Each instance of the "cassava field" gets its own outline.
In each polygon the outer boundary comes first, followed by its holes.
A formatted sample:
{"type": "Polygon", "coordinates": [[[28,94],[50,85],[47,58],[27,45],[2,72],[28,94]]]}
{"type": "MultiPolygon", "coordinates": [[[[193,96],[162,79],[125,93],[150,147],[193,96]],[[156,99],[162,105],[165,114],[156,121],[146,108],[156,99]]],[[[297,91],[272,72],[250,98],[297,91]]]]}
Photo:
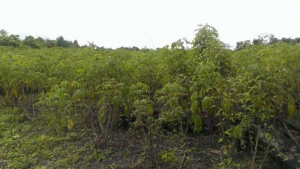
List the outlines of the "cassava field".
{"type": "Polygon", "coordinates": [[[236,49],[232,50],[219,40],[217,31],[209,25],[202,25],[197,29],[194,40],[190,43],[183,38],[163,48],[151,49],[134,47],[113,49],[99,47],[92,43],[86,46],[79,46],[77,42],[65,41],[62,36],[54,40],[45,40],[41,38],[27,37],[22,40],[16,35],[9,35],[2,29],[0,39],[0,168],[164,168],[202,168],[290,168],[300,167],[300,39],[262,37],[249,41],[238,42],[236,49]]]}

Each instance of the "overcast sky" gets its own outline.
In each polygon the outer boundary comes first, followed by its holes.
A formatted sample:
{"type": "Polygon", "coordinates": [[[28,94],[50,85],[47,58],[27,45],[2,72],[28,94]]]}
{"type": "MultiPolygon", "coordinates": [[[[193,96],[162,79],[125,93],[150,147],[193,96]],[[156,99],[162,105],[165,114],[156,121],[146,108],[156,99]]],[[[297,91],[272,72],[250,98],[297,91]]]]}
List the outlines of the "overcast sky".
{"type": "Polygon", "coordinates": [[[40,36],[44,38],[54,39],[61,35],[68,40],[78,40],[80,44],[85,44],[89,41],[101,46],[114,48],[122,46],[131,46],[155,48],[169,45],[173,42],[181,38],[185,37],[189,40],[193,39],[198,25],[207,23],[217,29],[222,41],[234,47],[237,42],[243,40],[251,40],[261,34],[272,33],[278,38],[285,37],[300,37],[300,0],[0,0],[0,29],[4,29],[12,34],[40,36]]]}

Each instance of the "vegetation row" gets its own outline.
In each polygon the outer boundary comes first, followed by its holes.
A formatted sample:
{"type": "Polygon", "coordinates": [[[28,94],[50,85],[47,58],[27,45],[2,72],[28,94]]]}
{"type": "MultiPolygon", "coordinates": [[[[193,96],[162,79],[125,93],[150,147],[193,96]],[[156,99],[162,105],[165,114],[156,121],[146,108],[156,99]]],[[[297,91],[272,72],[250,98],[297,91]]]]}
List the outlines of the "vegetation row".
{"type": "MultiPolygon", "coordinates": [[[[120,48],[115,50],[100,48],[94,46],[63,48],[52,45],[51,49],[38,44],[36,39],[28,38],[22,41],[14,40],[15,44],[28,45],[32,47],[25,47],[21,45],[3,45],[5,40],[10,39],[7,34],[1,34],[0,59],[0,93],[2,102],[5,106],[13,108],[16,112],[25,114],[31,120],[40,117],[47,120],[47,125],[54,128],[56,132],[67,131],[76,128],[90,128],[95,135],[95,144],[100,145],[110,140],[110,133],[118,128],[129,130],[134,130],[147,134],[152,134],[158,131],[188,133],[197,133],[205,135],[221,135],[219,142],[225,145],[222,150],[226,153],[238,144],[245,148],[251,148],[252,152],[256,152],[257,144],[264,144],[258,140],[271,140],[280,137],[279,129],[285,130],[284,124],[292,120],[299,122],[300,88],[300,48],[298,40],[278,40],[266,41],[262,38],[252,43],[248,41],[240,42],[235,50],[228,49],[224,43],[219,40],[217,31],[209,25],[202,25],[197,31],[189,49],[184,40],[179,40],[168,47],[156,49],[136,49],[120,48]],[[259,131],[264,131],[263,136],[258,137],[259,131]]],[[[267,144],[272,146],[271,141],[267,144]]]]}

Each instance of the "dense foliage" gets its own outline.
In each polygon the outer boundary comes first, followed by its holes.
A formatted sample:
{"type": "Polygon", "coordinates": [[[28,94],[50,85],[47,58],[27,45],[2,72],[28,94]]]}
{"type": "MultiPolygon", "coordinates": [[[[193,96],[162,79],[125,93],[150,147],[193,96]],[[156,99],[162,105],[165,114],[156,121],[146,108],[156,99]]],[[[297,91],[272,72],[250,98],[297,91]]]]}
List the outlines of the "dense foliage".
{"type": "MultiPolygon", "coordinates": [[[[90,128],[95,135],[96,144],[100,144],[109,140],[111,131],[121,127],[150,134],[159,131],[176,131],[184,133],[189,132],[204,134],[215,134],[223,136],[220,142],[228,143],[229,147],[237,143],[246,146],[245,139],[250,139],[251,144],[255,142],[255,132],[262,128],[268,132],[270,139],[275,136],[275,128],[280,127],[278,121],[294,118],[299,121],[300,87],[300,46],[296,43],[291,44],[280,41],[270,44],[259,43],[251,44],[240,43],[240,47],[234,51],[227,49],[225,44],[219,40],[217,31],[212,27],[205,25],[198,28],[191,50],[179,42],[172,44],[172,48],[167,47],[154,50],[146,49],[130,50],[123,48],[112,50],[101,48],[96,49],[92,47],[76,48],[65,48],[55,47],[47,48],[40,45],[37,40],[32,37],[28,37],[21,42],[33,48],[17,48],[17,39],[4,34],[0,40],[8,38],[9,45],[4,45],[1,41],[0,54],[0,93],[3,104],[8,107],[12,107],[15,111],[26,114],[30,120],[39,117],[47,119],[47,125],[54,128],[58,132],[70,130],[74,128],[90,128]]],[[[67,44],[61,36],[57,41],[58,46],[67,47],[67,44]]]]}

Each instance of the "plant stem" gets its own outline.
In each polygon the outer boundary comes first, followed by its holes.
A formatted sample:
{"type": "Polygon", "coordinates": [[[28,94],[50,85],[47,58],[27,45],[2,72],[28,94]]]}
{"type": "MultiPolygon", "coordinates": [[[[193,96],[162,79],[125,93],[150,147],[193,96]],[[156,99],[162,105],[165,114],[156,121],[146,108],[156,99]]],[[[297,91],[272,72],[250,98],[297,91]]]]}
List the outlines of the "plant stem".
{"type": "Polygon", "coordinates": [[[257,134],[256,139],[255,148],[252,160],[251,165],[251,169],[255,169],[255,161],[257,153],[258,144],[259,140],[259,137],[260,125],[256,128],[259,128],[257,130],[257,134]]]}

